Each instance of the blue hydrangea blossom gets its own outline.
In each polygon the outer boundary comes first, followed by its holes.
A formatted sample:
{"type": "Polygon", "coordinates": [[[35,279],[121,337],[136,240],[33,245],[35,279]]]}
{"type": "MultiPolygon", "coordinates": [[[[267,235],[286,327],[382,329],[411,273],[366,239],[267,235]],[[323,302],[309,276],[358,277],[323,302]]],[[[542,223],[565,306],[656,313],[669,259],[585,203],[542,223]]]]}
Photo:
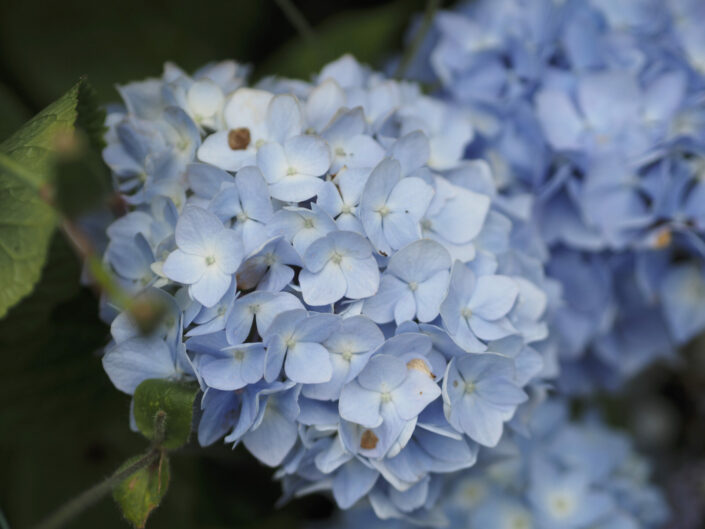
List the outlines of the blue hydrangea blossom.
{"type": "Polygon", "coordinates": [[[494,197],[495,208],[512,217],[511,237],[515,247],[545,263],[550,281],[562,288],[549,306],[553,347],[559,352],[566,377],[558,381],[563,391],[579,392],[600,386],[613,388],[656,359],[666,357],[705,328],[695,295],[703,281],[702,266],[705,255],[702,188],[703,150],[705,143],[705,40],[695,26],[705,13],[702,3],[690,0],[667,2],[640,0],[613,2],[600,0],[564,1],[483,0],[461,3],[453,10],[438,13],[432,30],[410,70],[410,75],[440,87],[438,94],[470,116],[475,132],[463,155],[486,160],[499,195],[494,197]]]}
{"type": "Polygon", "coordinates": [[[118,388],[130,394],[146,378],[194,379],[203,391],[197,437],[204,446],[220,440],[243,445],[266,465],[276,467],[287,497],[327,489],[342,508],[367,500],[382,514],[388,497],[407,506],[393,516],[405,517],[419,510],[431,513],[438,496],[437,477],[474,466],[480,450],[496,445],[508,430],[522,430],[526,396],[554,374],[550,352],[537,344],[545,338],[547,295],[541,263],[510,240],[511,218],[504,210],[485,164],[462,159],[475,131],[469,112],[421,93],[418,85],[389,79],[346,56],[324,67],[309,83],[270,78],[253,87],[245,86],[244,69],[230,62],[212,65],[191,77],[170,64],[162,77],[120,87],[125,105],[108,114],[105,157],[130,211],[111,225],[104,260],[119,283],[135,294],[157,291],[169,308],[170,327],[148,337],[140,336],[124,308],[105,298],[103,316],[113,322],[113,340],[104,357],[105,370],[118,388]],[[461,399],[453,389],[462,375],[466,389],[476,384],[472,398],[461,399]]]}
{"type": "Polygon", "coordinates": [[[604,529],[659,528],[667,521],[669,512],[663,493],[650,482],[650,468],[647,461],[635,451],[628,436],[607,427],[594,412],[576,421],[569,420],[565,401],[554,400],[543,405],[531,422],[532,438],[503,439],[501,446],[502,458],[482,457],[478,465],[436,485],[426,483],[426,488],[436,488],[440,499],[432,515],[425,514],[423,508],[416,502],[416,490],[402,495],[393,489],[374,486],[372,508],[360,507],[335,516],[330,527],[354,529],[359,527],[407,529],[418,526],[419,522],[429,524],[436,523],[452,529],[478,528],[519,529],[541,528],[604,529]],[[388,520],[401,512],[410,515],[409,520],[388,520]]]}

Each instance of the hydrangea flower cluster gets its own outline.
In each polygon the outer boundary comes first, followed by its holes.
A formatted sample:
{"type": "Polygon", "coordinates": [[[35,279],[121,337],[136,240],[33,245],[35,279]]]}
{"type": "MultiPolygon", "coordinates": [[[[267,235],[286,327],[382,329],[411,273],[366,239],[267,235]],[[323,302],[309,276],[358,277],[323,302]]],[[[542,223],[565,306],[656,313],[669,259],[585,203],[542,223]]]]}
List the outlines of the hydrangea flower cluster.
{"type": "Polygon", "coordinates": [[[705,328],[705,244],[705,186],[705,39],[699,23],[705,16],[705,4],[698,0],[661,2],[654,0],[570,0],[566,1],[478,0],[439,15],[412,74],[424,80],[440,84],[443,95],[472,114],[477,134],[468,150],[469,157],[482,157],[490,163],[496,182],[516,226],[515,245],[546,261],[548,275],[562,283],[564,304],[552,319],[552,334],[567,372],[560,385],[569,392],[589,388],[594,384],[615,385],[657,357],[664,356],[705,328]]]}
{"type": "Polygon", "coordinates": [[[160,301],[167,316],[147,337],[141,334],[131,314],[106,299],[102,314],[111,321],[112,340],[102,361],[115,387],[130,394],[145,378],[197,379],[203,390],[197,440],[204,446],[219,440],[242,445],[284,480],[287,496],[329,489],[340,507],[348,508],[364,497],[399,516],[431,506],[437,497],[437,476],[475,465],[479,446],[496,447],[508,422],[521,429],[523,413],[517,411],[555,370],[550,350],[534,346],[548,335],[544,315],[548,301],[541,263],[513,246],[510,219],[495,203],[497,196],[487,163],[462,159],[474,133],[470,118],[456,106],[422,95],[416,84],[392,81],[345,56],[327,66],[310,82],[270,78],[251,88],[245,85],[246,70],[231,61],[210,65],[191,76],[169,64],[162,77],[119,87],[125,104],[110,111],[104,158],[130,211],[109,226],[105,262],[127,293],[160,301]]]}
{"type": "MultiPolygon", "coordinates": [[[[579,421],[570,421],[564,402],[553,400],[542,405],[532,420],[532,438],[504,439],[497,451],[483,454],[475,467],[450,480],[443,491],[438,516],[446,519],[448,529],[657,529],[667,521],[668,509],[660,491],[649,483],[650,471],[649,464],[634,451],[627,436],[609,428],[594,414],[579,421]]],[[[361,527],[403,529],[416,526],[408,521],[380,522],[370,509],[357,508],[338,516],[333,527],[344,529],[361,527]]]]}

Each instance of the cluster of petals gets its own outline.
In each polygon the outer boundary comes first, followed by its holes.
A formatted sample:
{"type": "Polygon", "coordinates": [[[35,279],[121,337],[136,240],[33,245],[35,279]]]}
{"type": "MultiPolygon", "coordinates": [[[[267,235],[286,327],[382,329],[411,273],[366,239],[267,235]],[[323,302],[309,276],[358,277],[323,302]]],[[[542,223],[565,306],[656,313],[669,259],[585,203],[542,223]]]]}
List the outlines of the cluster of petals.
{"type": "Polygon", "coordinates": [[[551,339],[560,355],[565,375],[558,383],[565,392],[577,392],[601,386],[616,387],[657,358],[666,357],[705,328],[705,188],[702,177],[705,166],[705,39],[698,22],[705,17],[705,4],[699,0],[647,1],[569,0],[565,1],[477,0],[438,14],[428,42],[413,68],[413,76],[441,87],[446,100],[472,114],[476,135],[467,150],[470,156],[487,159],[500,194],[495,202],[513,219],[516,245],[545,262],[549,282],[559,282],[551,322],[551,339]]]}
{"type": "MultiPolygon", "coordinates": [[[[588,411],[580,420],[571,420],[565,402],[554,400],[545,403],[537,412],[530,423],[531,439],[503,440],[500,449],[503,457],[482,457],[475,467],[445,482],[440,493],[441,499],[435,509],[434,517],[449,529],[483,528],[504,529],[657,529],[668,520],[669,511],[664,496],[650,481],[651,470],[647,461],[635,451],[628,436],[605,425],[597,414],[588,411]]],[[[361,507],[339,514],[330,526],[341,529],[378,528],[410,529],[417,526],[411,520],[381,521],[370,508],[361,507]]]]}
{"type": "Polygon", "coordinates": [[[463,157],[475,133],[470,115],[460,108],[422,94],[416,84],[391,80],[345,56],[327,66],[309,82],[269,78],[252,87],[245,84],[246,69],[230,61],[207,66],[191,76],[169,64],[162,77],[119,87],[125,103],[108,113],[105,156],[129,211],[109,225],[104,261],[124,290],[164,306],[164,322],[145,337],[125,309],[106,297],[101,314],[110,321],[113,340],[102,357],[105,370],[118,389],[131,394],[141,381],[152,378],[197,380],[201,387],[198,442],[241,444],[283,479],[286,497],[327,489],[344,509],[366,498],[385,516],[403,517],[416,508],[430,509],[437,497],[432,478],[474,466],[480,447],[495,448],[506,430],[525,428],[523,411],[556,366],[550,354],[537,345],[548,336],[544,316],[548,301],[541,262],[514,245],[511,219],[499,203],[488,163],[463,157]]]}

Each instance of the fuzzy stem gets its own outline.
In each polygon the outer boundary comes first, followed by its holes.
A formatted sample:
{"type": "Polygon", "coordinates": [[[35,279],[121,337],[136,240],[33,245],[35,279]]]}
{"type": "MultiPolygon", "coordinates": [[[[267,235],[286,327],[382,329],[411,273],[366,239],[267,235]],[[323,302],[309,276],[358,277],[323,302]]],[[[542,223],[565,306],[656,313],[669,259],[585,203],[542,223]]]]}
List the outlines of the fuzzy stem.
{"type": "Polygon", "coordinates": [[[64,526],[73,519],[112,491],[115,486],[136,472],[148,466],[158,459],[161,454],[159,450],[153,449],[124,469],[116,472],[106,479],[92,487],[66,503],[52,514],[37,525],[34,529],[58,529],[64,526]]]}
{"type": "Polygon", "coordinates": [[[315,34],[311,26],[301,12],[291,0],[274,0],[277,4],[291,24],[292,24],[303,38],[311,45],[315,40],[315,34]]]}
{"type": "Polygon", "coordinates": [[[442,0],[427,0],[425,13],[421,24],[413,40],[407,49],[399,63],[395,72],[394,77],[398,79],[403,78],[412,62],[432,25],[436,12],[441,6],[442,0]]]}
{"type": "Polygon", "coordinates": [[[0,529],[10,529],[10,526],[2,510],[0,508],[0,529]]]}
{"type": "MultiPolygon", "coordinates": [[[[108,494],[120,483],[138,471],[149,466],[161,457],[163,451],[161,447],[165,437],[166,429],[166,413],[160,409],[155,415],[154,424],[154,437],[152,449],[127,467],[114,473],[103,481],[99,483],[70,500],[36,526],[35,529],[58,529],[63,527],[77,516],[108,494]]],[[[2,514],[0,511],[0,521],[2,514]]]]}

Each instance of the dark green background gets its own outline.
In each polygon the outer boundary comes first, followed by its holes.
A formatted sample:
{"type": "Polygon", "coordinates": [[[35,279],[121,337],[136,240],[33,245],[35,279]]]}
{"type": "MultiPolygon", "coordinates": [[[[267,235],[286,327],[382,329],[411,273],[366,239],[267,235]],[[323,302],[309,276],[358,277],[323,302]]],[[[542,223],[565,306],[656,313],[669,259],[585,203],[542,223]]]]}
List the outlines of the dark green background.
{"type": "MultiPolygon", "coordinates": [[[[316,31],[316,42],[312,45],[300,36],[273,0],[178,0],[101,2],[93,0],[0,0],[0,142],[31,116],[70,88],[81,75],[87,75],[102,104],[117,100],[114,84],[161,74],[163,62],[172,60],[189,71],[209,61],[231,58],[253,64],[255,78],[272,73],[307,77],[326,62],[348,51],[378,67],[401,48],[403,32],[413,13],[423,9],[423,0],[370,1],[360,0],[302,0],[295,2],[316,31]]],[[[97,319],[97,298],[78,284],[80,268],[69,247],[58,235],[52,243],[50,258],[34,294],[12,310],[0,326],[0,506],[12,529],[27,529],[60,504],[112,472],[127,458],[145,449],[145,440],[128,430],[128,397],[112,388],[100,365],[100,349],[108,340],[107,328],[97,319]]],[[[272,507],[280,492],[269,471],[241,449],[233,451],[223,445],[202,450],[193,442],[172,457],[172,481],[166,499],[147,524],[151,528],[274,528],[294,526],[302,520],[327,516],[332,511],[329,502],[319,496],[297,501],[278,511],[272,507]]],[[[82,516],[72,527],[127,528],[112,500],[108,498],[82,516]]]]}

